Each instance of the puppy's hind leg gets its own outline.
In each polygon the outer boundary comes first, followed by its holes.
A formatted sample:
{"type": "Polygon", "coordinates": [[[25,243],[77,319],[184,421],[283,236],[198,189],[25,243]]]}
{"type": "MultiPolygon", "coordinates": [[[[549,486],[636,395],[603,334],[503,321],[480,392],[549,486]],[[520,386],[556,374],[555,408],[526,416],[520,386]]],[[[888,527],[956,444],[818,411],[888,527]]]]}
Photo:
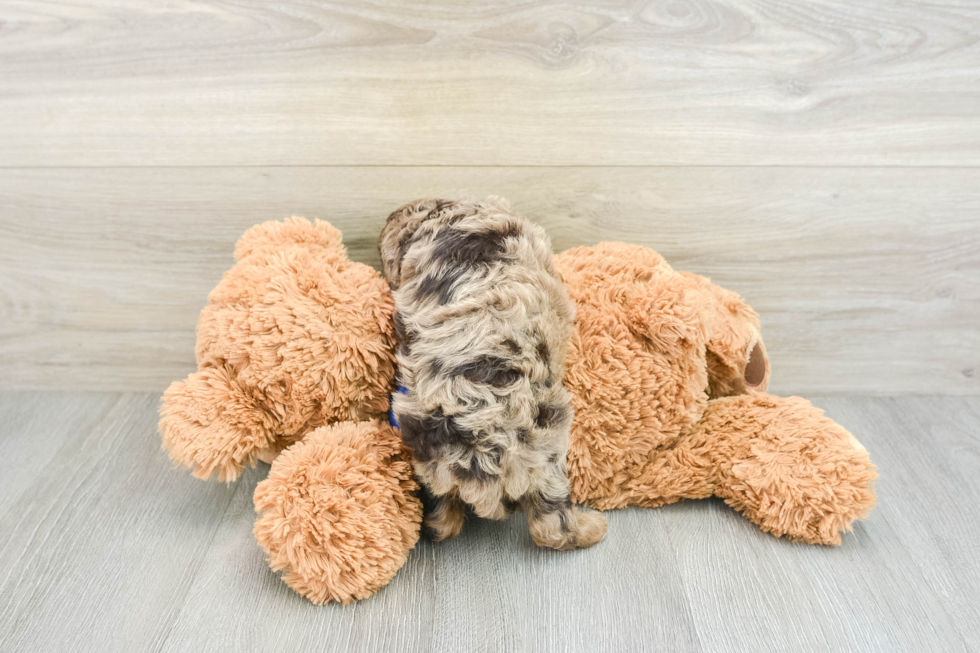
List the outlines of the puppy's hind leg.
{"type": "Polygon", "coordinates": [[[451,493],[439,496],[429,495],[425,501],[426,513],[424,523],[432,540],[437,542],[456,537],[462,529],[467,511],[467,507],[454,489],[451,493]]]}
{"type": "Polygon", "coordinates": [[[582,511],[572,505],[563,465],[556,465],[549,469],[547,477],[542,485],[528,492],[522,499],[532,537],[537,545],[562,550],[568,550],[591,547],[603,538],[607,530],[606,519],[600,511],[582,511]]]}

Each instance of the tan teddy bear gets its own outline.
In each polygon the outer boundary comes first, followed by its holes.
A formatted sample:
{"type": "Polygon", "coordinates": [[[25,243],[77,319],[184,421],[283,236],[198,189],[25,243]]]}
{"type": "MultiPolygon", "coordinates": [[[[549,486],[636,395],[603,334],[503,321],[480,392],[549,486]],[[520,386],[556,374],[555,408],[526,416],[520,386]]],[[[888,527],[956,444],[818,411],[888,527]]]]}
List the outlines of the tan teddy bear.
{"type": "Polygon", "coordinates": [[[211,293],[198,323],[197,372],[170,386],[163,396],[159,428],[172,460],[193,469],[195,476],[231,481],[256,460],[277,461],[255,495],[256,509],[264,513],[254,528],[274,570],[285,570],[284,581],[314,601],[363,599],[391,580],[418,539],[421,512],[410,462],[399,433],[385,419],[394,373],[393,303],[386,283],[373,268],[348,260],[339,231],[325,222],[293,218],[252,227],[237,243],[234,266],[211,293]]]}
{"type": "MultiPolygon", "coordinates": [[[[365,598],[389,581],[417,541],[421,512],[408,454],[399,437],[382,419],[394,381],[393,305],[387,286],[373,269],[347,260],[337,231],[325,223],[293,219],[249,229],[237,246],[236,264],[210,296],[198,327],[198,372],[169,388],[162,399],[160,430],[172,458],[202,477],[236,478],[245,465],[274,458],[269,477],[256,488],[256,537],[287,584],[316,603],[365,598]]],[[[608,243],[566,251],[554,259],[578,311],[564,378],[576,408],[567,458],[574,500],[603,510],[633,505],[653,507],[683,499],[718,495],[768,532],[806,542],[832,544],[874,505],[874,470],[867,453],[849,433],[802,399],[766,395],[770,369],[756,314],[735,295],[699,276],[676,272],[654,251],[639,246],[608,243]]]]}
{"type": "Polygon", "coordinates": [[[604,242],[594,247],[578,247],[556,256],[556,265],[577,308],[575,331],[569,351],[565,383],[572,394],[575,411],[568,460],[573,499],[602,510],[634,505],[654,507],[688,498],[719,496],[769,533],[811,543],[838,544],[853,520],[865,516],[875,502],[871,485],[876,473],[864,448],[849,433],[803,399],[765,395],[771,371],[756,314],[736,294],[714,285],[701,276],[675,272],[659,254],[645,247],[604,242]]]}

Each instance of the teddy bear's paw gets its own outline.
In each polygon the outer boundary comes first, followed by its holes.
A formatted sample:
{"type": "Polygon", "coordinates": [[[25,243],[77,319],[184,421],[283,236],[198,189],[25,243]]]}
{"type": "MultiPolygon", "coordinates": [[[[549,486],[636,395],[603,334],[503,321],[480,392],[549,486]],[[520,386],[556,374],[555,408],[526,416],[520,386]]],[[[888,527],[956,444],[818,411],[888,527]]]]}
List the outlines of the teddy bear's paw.
{"type": "Polygon", "coordinates": [[[263,451],[272,447],[275,438],[274,430],[279,422],[260,406],[260,402],[238,383],[223,368],[206,368],[191,375],[183,382],[174,382],[163,395],[160,413],[159,429],[163,440],[163,446],[175,462],[191,468],[196,477],[206,479],[217,473],[219,480],[234,481],[246,466],[253,466],[263,451]]]}
{"type": "MultiPolygon", "coordinates": [[[[854,520],[865,518],[875,504],[874,482],[876,470],[867,452],[848,431],[825,416],[808,402],[799,398],[768,397],[721,400],[741,407],[736,415],[754,428],[743,433],[748,438],[738,457],[732,460],[726,486],[718,492],[726,501],[768,532],[793,540],[819,544],[838,545],[844,532],[850,531],[854,520]]],[[[737,422],[729,421],[729,429],[737,422]]]]}
{"type": "Polygon", "coordinates": [[[283,452],[273,463],[268,478],[257,486],[253,499],[258,517],[253,531],[273,570],[283,571],[283,582],[316,604],[333,601],[344,603],[369,597],[392,579],[418,540],[422,505],[414,495],[417,488],[399,434],[386,424],[371,422],[343,422],[313,430],[306,438],[283,452]]]}

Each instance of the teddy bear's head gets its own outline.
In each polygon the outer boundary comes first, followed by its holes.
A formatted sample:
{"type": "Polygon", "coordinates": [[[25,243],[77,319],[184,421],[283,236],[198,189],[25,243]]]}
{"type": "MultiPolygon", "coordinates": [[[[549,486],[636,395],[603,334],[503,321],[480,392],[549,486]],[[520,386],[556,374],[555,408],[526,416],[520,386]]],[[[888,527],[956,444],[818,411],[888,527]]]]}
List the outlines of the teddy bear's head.
{"type": "Polygon", "coordinates": [[[236,262],[213,291],[200,316],[196,353],[199,370],[183,382],[173,383],[164,396],[160,428],[173,460],[194,468],[195,475],[206,478],[216,471],[222,480],[231,480],[257,459],[269,460],[316,427],[340,421],[374,419],[385,414],[395,369],[393,319],[394,305],[387,285],[372,267],[348,260],[339,231],[326,222],[294,218],[281,222],[268,222],[249,229],[238,242],[235,253],[236,262]]]}
{"type": "Polygon", "coordinates": [[[756,314],[734,293],[723,290],[702,277],[674,271],[659,254],[645,247],[618,243],[602,243],[595,246],[574,248],[556,256],[555,263],[576,306],[575,332],[569,349],[565,384],[572,393],[575,412],[568,458],[574,498],[604,510],[627,505],[632,499],[620,490],[624,478],[634,478],[656,449],[667,447],[701,418],[710,397],[765,391],[770,374],[756,314]]]}

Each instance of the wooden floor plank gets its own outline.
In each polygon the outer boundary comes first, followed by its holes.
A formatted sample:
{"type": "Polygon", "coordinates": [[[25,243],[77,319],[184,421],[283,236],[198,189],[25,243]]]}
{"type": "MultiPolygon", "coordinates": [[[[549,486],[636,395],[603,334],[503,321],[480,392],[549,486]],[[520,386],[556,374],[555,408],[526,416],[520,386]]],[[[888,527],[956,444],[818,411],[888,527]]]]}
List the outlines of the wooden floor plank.
{"type": "Polygon", "coordinates": [[[873,399],[824,398],[816,402],[857,435],[871,452],[881,474],[877,487],[879,505],[868,521],[859,523],[838,549],[790,543],[764,534],[718,500],[684,503],[662,509],[681,571],[683,585],[689,593],[700,639],[706,651],[783,650],[817,651],[838,650],[883,651],[968,651],[980,633],[980,621],[972,610],[979,598],[974,580],[976,561],[962,556],[949,565],[947,549],[957,550],[980,536],[978,509],[965,492],[961,501],[945,503],[946,494],[956,491],[959,479],[949,478],[948,463],[938,461],[963,443],[963,422],[975,424],[977,401],[946,398],[873,399]],[[910,466],[934,481],[910,501],[910,466]],[[925,440],[916,427],[922,420],[931,420],[937,437],[925,440]],[[947,524],[957,514],[957,526],[951,532],[947,524]],[[909,520],[918,519],[918,526],[906,531],[909,520]],[[921,531],[933,534],[931,540],[921,541],[921,531]],[[928,449],[945,455],[928,455],[928,449]]]}
{"type": "Polygon", "coordinates": [[[515,209],[548,228],[556,250],[611,239],[653,246],[679,269],[697,271],[742,294],[760,313],[773,368],[773,389],[778,393],[823,394],[980,393],[980,187],[978,170],[694,168],[382,168],[277,168],[0,170],[0,318],[0,388],[157,390],[194,369],[194,328],[207,294],[231,264],[235,240],[252,224],[297,213],[329,220],[342,229],[352,258],[378,266],[376,240],[386,214],[402,203],[423,196],[483,196],[496,193],[509,198],[515,209]]]}
{"type": "MultiPolygon", "coordinates": [[[[883,505],[838,548],[811,547],[781,541],[764,534],[718,501],[684,503],[655,511],[629,510],[610,513],[610,535],[598,548],[565,556],[535,549],[520,518],[501,523],[476,520],[457,540],[434,546],[424,542],[409,561],[410,581],[399,575],[379,597],[385,604],[383,622],[422,624],[422,631],[433,633],[432,641],[407,636],[404,630],[385,627],[378,639],[370,639],[378,622],[364,612],[373,600],[354,607],[324,607],[332,633],[357,650],[386,650],[395,643],[399,650],[629,650],[640,645],[661,650],[796,650],[943,651],[967,650],[980,631],[976,617],[950,612],[949,600],[967,610],[978,598],[968,575],[954,597],[936,587],[937,579],[949,585],[958,571],[935,557],[945,548],[933,544],[909,548],[906,532],[891,525],[892,516],[916,508],[897,501],[904,479],[886,455],[878,494],[883,505]],[[408,601],[389,602],[388,591],[403,592],[416,581],[419,561],[432,565],[433,573],[423,581],[427,592],[408,601]],[[399,620],[399,606],[411,606],[412,619],[399,620]],[[432,605],[416,619],[417,600],[432,605]]],[[[214,590],[199,589],[199,603],[189,604],[178,622],[182,638],[172,642],[174,651],[204,635],[209,646],[217,646],[223,634],[250,633],[247,639],[232,639],[235,647],[258,645],[280,650],[276,641],[263,639],[254,632],[256,617],[239,591],[222,619],[210,619],[202,609],[214,590]]],[[[914,449],[917,433],[901,426],[911,421],[901,410],[880,416],[872,399],[824,399],[824,403],[864,440],[876,456],[898,438],[914,449]]],[[[914,399],[891,402],[924,419],[950,405],[956,421],[969,420],[977,400],[914,399]]],[[[250,558],[262,557],[247,537],[253,516],[245,504],[240,516],[229,510],[223,530],[237,520],[232,548],[251,549],[250,558]]],[[[284,631],[301,633],[282,639],[282,650],[309,642],[321,631],[298,622],[284,631]]],[[[966,518],[948,545],[966,551],[979,532],[966,518]]],[[[222,583],[242,571],[241,555],[217,554],[225,571],[217,576],[222,583]]],[[[921,471],[943,483],[942,467],[926,462],[921,471]]],[[[923,516],[925,530],[935,529],[945,516],[923,516]]],[[[934,428],[942,434],[951,426],[941,419],[934,428]]],[[[909,460],[921,460],[915,450],[907,452],[909,460]]]]}
{"type": "Polygon", "coordinates": [[[980,643],[980,622],[974,609],[980,599],[980,570],[974,553],[980,525],[980,399],[947,397],[900,398],[824,398],[816,402],[863,440],[879,467],[878,507],[837,549],[793,544],[767,535],[719,501],[686,502],[654,510],[630,509],[608,513],[610,534],[594,549],[564,554],[536,549],[519,514],[505,522],[471,521],[458,539],[437,545],[422,541],[393,582],[371,599],[351,606],[313,606],[287,588],[268,567],[252,535],[254,487],[268,467],[248,471],[235,486],[201,482],[170,466],[154,432],[156,396],[47,393],[1,393],[0,438],[14,455],[0,472],[24,465],[33,473],[2,477],[4,497],[18,497],[0,516],[0,647],[5,651],[255,650],[402,651],[515,650],[618,651],[622,650],[731,651],[970,651],[980,643]]]}
{"type": "Polygon", "coordinates": [[[0,77],[5,81],[0,100],[0,166],[430,164],[533,165],[980,165],[980,79],[974,74],[980,62],[980,10],[969,0],[852,3],[845,0],[728,2],[721,0],[632,3],[623,0],[535,2],[492,1],[475,8],[462,0],[428,3],[286,0],[274,3],[250,0],[135,4],[118,0],[78,3],[71,0],[7,0],[0,8],[0,77]]]}
{"type": "Polygon", "coordinates": [[[119,395],[107,393],[61,393],[57,395],[33,392],[0,392],[0,432],[2,436],[3,454],[0,458],[0,515],[7,515],[29,498],[24,495],[65,446],[77,437],[83,437],[93,429],[119,400],[119,395]]]}
{"type": "MultiPolygon", "coordinates": [[[[820,400],[831,416],[852,428],[855,433],[874,433],[879,442],[873,451],[882,478],[879,482],[880,504],[874,525],[881,530],[881,542],[900,542],[907,555],[905,572],[920,579],[911,597],[906,591],[900,594],[905,601],[925,602],[931,593],[949,620],[930,618],[936,642],[951,644],[946,650],[956,650],[954,633],[966,643],[962,650],[980,651],[980,618],[976,609],[980,601],[980,562],[976,553],[980,530],[980,402],[974,399],[926,398],[910,402],[886,398],[871,400],[834,397],[820,400]]],[[[882,593],[882,600],[897,603],[891,593],[882,593]]]]}
{"type": "Polygon", "coordinates": [[[457,541],[441,544],[437,554],[447,559],[439,566],[436,608],[441,651],[473,650],[488,641],[490,650],[556,651],[561,650],[600,651],[650,650],[702,651],[694,621],[677,568],[672,563],[672,552],[662,518],[651,511],[627,510],[607,514],[609,533],[599,546],[585,551],[559,552],[540,549],[533,544],[523,515],[515,515],[505,523],[476,520],[457,541]],[[477,623],[459,623],[456,606],[478,604],[486,616],[477,623]]]}
{"type": "Polygon", "coordinates": [[[839,549],[827,549],[777,540],[759,531],[717,500],[666,509],[667,516],[676,527],[671,532],[685,589],[689,592],[699,635],[706,651],[785,650],[813,651],[840,650],[873,651],[966,651],[961,626],[953,622],[901,540],[901,534],[879,525],[860,524],[839,549]]]}
{"type": "MultiPolygon", "coordinates": [[[[29,397],[35,407],[33,420],[2,426],[2,442],[13,441],[25,462],[46,453],[45,429],[49,428],[52,414],[68,420],[73,416],[58,408],[86,400],[100,419],[62,439],[56,453],[30,478],[19,478],[23,490],[16,504],[0,515],[0,646],[4,651],[51,651],[74,650],[128,651],[153,650],[156,642],[169,628],[234,491],[234,486],[199,482],[181,470],[175,470],[160,449],[156,426],[157,395],[126,395],[114,398],[111,409],[105,411],[105,397],[52,394],[29,397]]],[[[82,427],[84,418],[71,426],[82,427]]]]}
{"type": "Polygon", "coordinates": [[[267,567],[250,531],[255,518],[250,497],[256,474],[245,476],[184,606],[165,644],[164,651],[200,650],[209,651],[240,650],[291,651],[316,646],[328,651],[595,650],[631,650],[639,641],[664,650],[699,651],[687,602],[674,569],[667,563],[670,555],[659,519],[647,511],[623,511],[610,516],[613,534],[600,550],[563,554],[537,550],[519,516],[502,523],[474,519],[457,540],[436,545],[422,540],[394,580],[374,598],[354,605],[314,607],[289,590],[267,567]],[[644,582],[635,584],[636,574],[623,574],[624,566],[634,567],[644,582]],[[274,624],[268,623],[269,615],[276,615],[274,624]]]}
{"type": "Polygon", "coordinates": [[[238,489],[216,533],[210,549],[179,613],[160,651],[286,651],[309,650],[345,652],[355,650],[390,651],[428,651],[432,636],[433,557],[429,543],[421,544],[394,580],[371,600],[348,606],[331,605],[315,606],[292,591],[270,570],[252,533],[255,516],[252,500],[255,484],[267,474],[268,466],[261,464],[259,469],[247,472],[240,481],[238,489]]]}

